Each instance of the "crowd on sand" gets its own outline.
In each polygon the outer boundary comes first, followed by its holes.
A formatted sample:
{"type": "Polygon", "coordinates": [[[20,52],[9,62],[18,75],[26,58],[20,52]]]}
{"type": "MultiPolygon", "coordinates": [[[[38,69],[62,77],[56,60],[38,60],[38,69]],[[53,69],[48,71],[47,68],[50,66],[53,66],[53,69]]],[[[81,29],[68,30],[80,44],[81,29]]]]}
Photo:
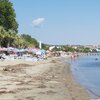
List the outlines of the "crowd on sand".
{"type": "Polygon", "coordinates": [[[0,48],[0,60],[2,61],[7,60],[11,60],[9,59],[13,60],[18,59],[22,59],[28,61],[36,61],[46,59],[52,57],[56,57],[63,56],[61,57],[67,56],[71,56],[69,57],[74,58],[78,55],[75,53],[71,53],[67,52],[67,53],[63,51],[58,51],[54,52],[47,50],[37,48],[25,49],[19,49],[11,47],[7,48],[0,48]]]}

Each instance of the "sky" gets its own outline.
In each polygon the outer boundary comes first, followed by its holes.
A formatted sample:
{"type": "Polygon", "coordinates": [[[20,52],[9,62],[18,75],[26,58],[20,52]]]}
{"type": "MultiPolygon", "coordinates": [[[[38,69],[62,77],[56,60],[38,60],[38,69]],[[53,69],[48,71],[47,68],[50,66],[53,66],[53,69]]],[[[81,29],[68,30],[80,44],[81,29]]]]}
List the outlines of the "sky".
{"type": "Polygon", "coordinates": [[[16,18],[19,25],[18,31],[19,29],[19,34],[28,34],[35,38],[43,43],[50,44],[64,45],[68,44],[73,45],[96,45],[100,44],[100,0],[11,0],[12,3],[16,13],[16,18]]]}

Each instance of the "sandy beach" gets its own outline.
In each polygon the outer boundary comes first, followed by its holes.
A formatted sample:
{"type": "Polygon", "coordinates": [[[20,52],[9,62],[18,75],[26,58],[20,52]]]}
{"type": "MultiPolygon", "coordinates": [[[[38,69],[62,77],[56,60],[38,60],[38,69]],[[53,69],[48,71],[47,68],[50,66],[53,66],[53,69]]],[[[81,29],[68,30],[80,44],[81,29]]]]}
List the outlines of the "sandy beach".
{"type": "Polygon", "coordinates": [[[89,95],[88,92],[75,81],[70,70],[70,64],[66,63],[65,63],[59,58],[50,58],[50,59],[34,62],[30,61],[26,61],[19,59],[20,60],[8,61],[0,61],[0,100],[91,100],[89,95]]]}

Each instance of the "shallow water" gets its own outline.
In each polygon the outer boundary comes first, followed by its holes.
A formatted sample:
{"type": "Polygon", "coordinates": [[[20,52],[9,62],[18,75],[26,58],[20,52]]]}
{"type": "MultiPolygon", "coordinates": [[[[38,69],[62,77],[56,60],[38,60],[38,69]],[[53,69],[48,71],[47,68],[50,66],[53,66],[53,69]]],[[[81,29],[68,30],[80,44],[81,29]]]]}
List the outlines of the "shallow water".
{"type": "Polygon", "coordinates": [[[84,57],[79,58],[72,60],[70,60],[70,61],[72,65],[72,69],[71,69],[75,77],[81,85],[82,85],[92,93],[93,98],[100,97],[100,56],[86,56],[84,57]]]}

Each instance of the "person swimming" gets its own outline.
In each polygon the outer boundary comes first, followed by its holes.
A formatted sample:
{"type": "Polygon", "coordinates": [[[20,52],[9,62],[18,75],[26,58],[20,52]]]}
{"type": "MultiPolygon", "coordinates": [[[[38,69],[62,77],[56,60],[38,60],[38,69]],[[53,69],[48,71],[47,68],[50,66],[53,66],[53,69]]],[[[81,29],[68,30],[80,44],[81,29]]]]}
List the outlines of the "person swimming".
{"type": "Polygon", "coordinates": [[[98,58],[95,58],[95,60],[98,60],[98,58]]]}

